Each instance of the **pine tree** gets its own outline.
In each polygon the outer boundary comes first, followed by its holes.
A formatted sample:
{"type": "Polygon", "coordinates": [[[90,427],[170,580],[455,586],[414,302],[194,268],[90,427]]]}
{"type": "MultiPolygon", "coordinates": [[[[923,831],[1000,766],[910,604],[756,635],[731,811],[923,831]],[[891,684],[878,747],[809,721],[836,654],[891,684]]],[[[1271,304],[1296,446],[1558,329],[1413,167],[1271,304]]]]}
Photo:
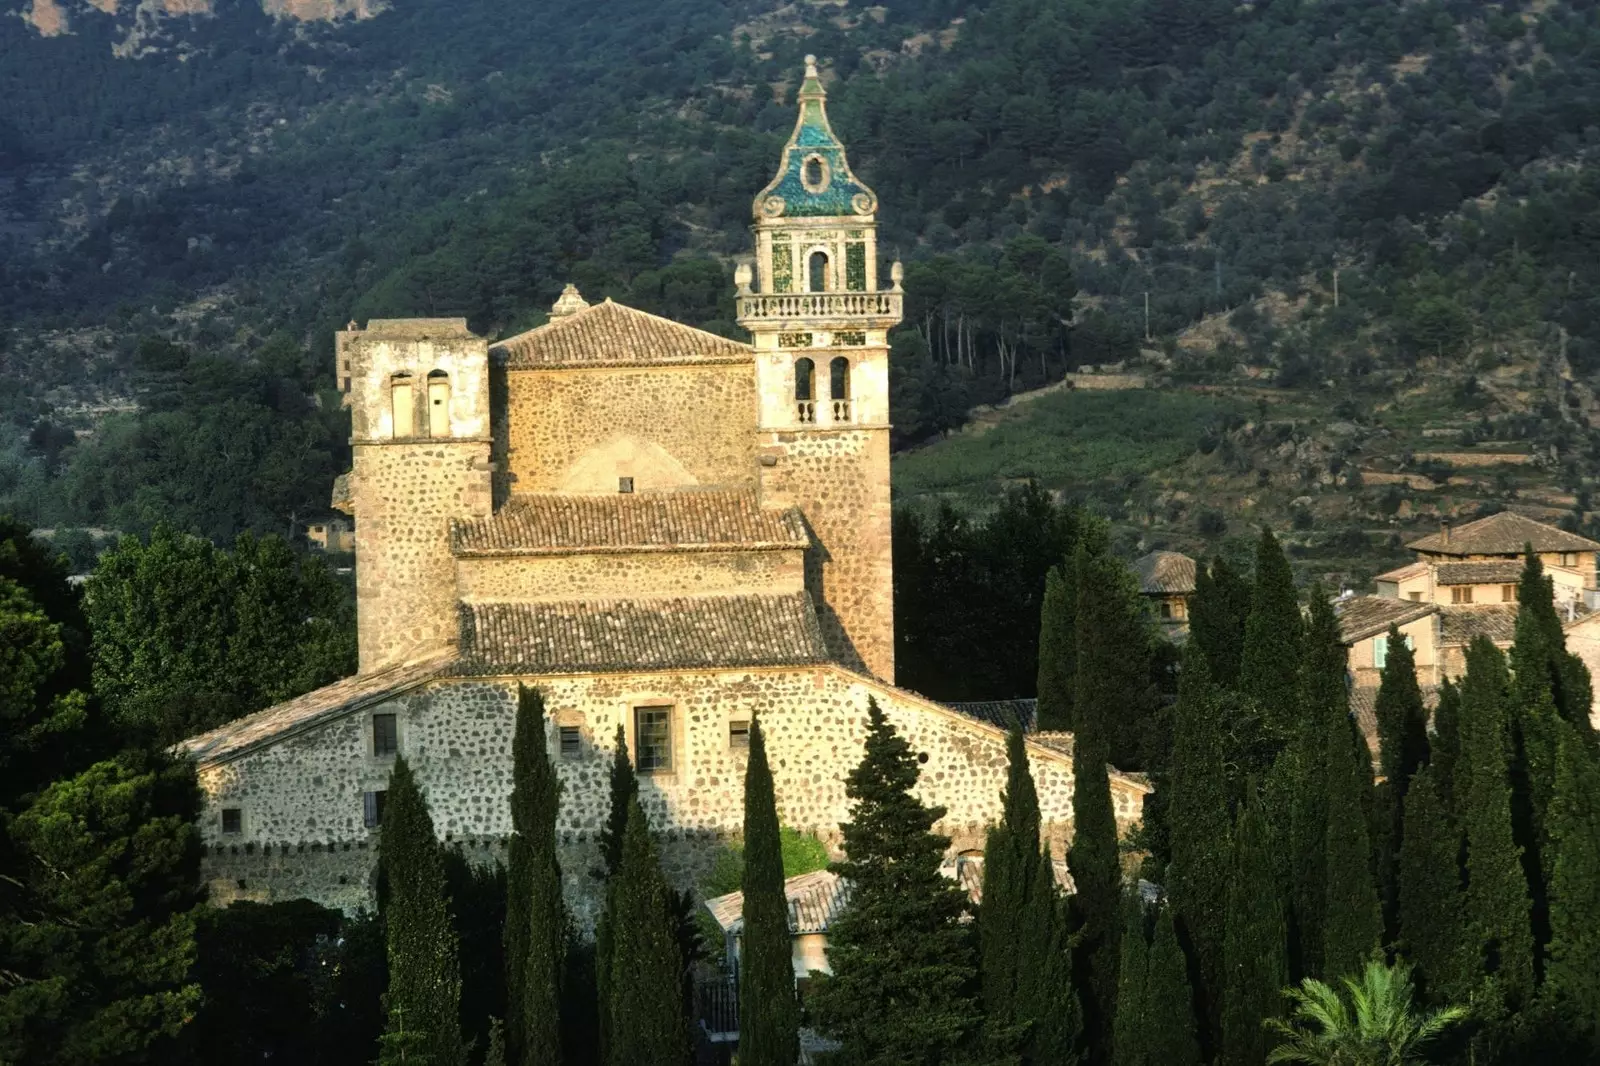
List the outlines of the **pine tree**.
{"type": "Polygon", "coordinates": [[[1325,866],[1327,886],[1324,905],[1322,977],[1328,980],[1361,974],[1367,960],[1382,942],[1382,915],[1372,867],[1374,855],[1368,831],[1372,786],[1371,758],[1365,740],[1348,714],[1333,713],[1327,718],[1326,777],[1328,792],[1325,866]]]}
{"type": "Polygon", "coordinates": [[[751,720],[744,800],[743,932],[739,975],[740,1033],[739,1055],[741,1066],[793,1066],[797,1060],[799,1016],[796,998],[779,822],[773,782],[759,720],[751,720]]]}
{"type": "Polygon", "coordinates": [[[1153,941],[1148,956],[1145,1000],[1147,1007],[1149,1033],[1145,1040],[1150,1066],[1199,1066],[1202,1060],[1197,1035],[1193,995],[1188,974],[1187,960],[1176,935],[1171,908],[1163,905],[1157,914],[1153,941]]]}
{"type": "Polygon", "coordinates": [[[1319,585],[1312,588],[1305,644],[1299,679],[1300,719],[1289,747],[1274,766],[1284,774],[1288,798],[1288,859],[1290,884],[1291,974],[1321,973],[1326,888],[1326,852],[1328,788],[1326,760],[1328,721],[1348,714],[1348,694],[1346,680],[1347,654],[1332,605],[1319,585]]]}
{"type": "Polygon", "coordinates": [[[637,1066],[644,1063],[665,1066],[688,1066],[692,1049],[680,982],[684,968],[669,887],[661,873],[645,816],[636,797],[628,801],[620,861],[609,891],[609,925],[612,931],[610,962],[607,1059],[608,1066],[637,1066]]]}
{"type": "Polygon", "coordinates": [[[1036,718],[1037,728],[1043,731],[1069,731],[1074,728],[1072,708],[1076,669],[1075,578],[1070,569],[1057,566],[1047,573],[1041,610],[1036,718]]]}
{"type": "Polygon", "coordinates": [[[1380,764],[1383,780],[1377,789],[1377,875],[1387,940],[1397,933],[1399,861],[1403,840],[1403,815],[1405,795],[1412,775],[1428,756],[1427,713],[1416,677],[1414,653],[1398,628],[1391,626],[1387,636],[1388,652],[1374,706],[1380,742],[1380,764]]]}
{"type": "Polygon", "coordinates": [[[510,800],[513,833],[509,842],[506,919],[504,932],[508,1007],[506,1033],[512,1061],[527,1066],[542,1066],[561,1062],[560,983],[564,960],[566,922],[555,836],[561,786],[547,753],[545,707],[539,690],[519,687],[513,746],[513,789],[510,800]]]}
{"type": "Polygon", "coordinates": [[[1426,997],[1434,1003],[1460,1002],[1469,992],[1463,971],[1461,945],[1466,935],[1462,923],[1463,898],[1460,871],[1460,834],[1444,804],[1432,767],[1423,767],[1413,778],[1404,803],[1405,830],[1399,869],[1399,952],[1411,962],[1426,997]]]}
{"type": "Polygon", "coordinates": [[[1296,683],[1303,640],[1303,623],[1289,564],[1271,530],[1264,528],[1258,543],[1255,580],[1240,666],[1239,690],[1255,700],[1267,720],[1284,739],[1292,735],[1295,712],[1296,683]]]}
{"type": "Polygon", "coordinates": [[[1554,794],[1550,810],[1550,833],[1553,856],[1550,890],[1551,939],[1544,991],[1557,1016],[1563,1019],[1596,1057],[1600,1057],[1600,930],[1595,919],[1600,913],[1600,759],[1577,728],[1563,722],[1558,754],[1554,794]]]}
{"type": "Polygon", "coordinates": [[[1205,658],[1209,674],[1216,684],[1229,688],[1237,686],[1252,593],[1249,582],[1235,571],[1223,558],[1217,557],[1208,568],[1199,568],[1196,577],[1196,588],[1189,605],[1190,627],[1189,643],[1194,645],[1205,658]]]}
{"type": "Polygon", "coordinates": [[[1267,1050],[1263,1020],[1282,1014],[1283,1003],[1280,991],[1288,982],[1287,933],[1276,858],[1272,853],[1274,833],[1260,799],[1248,794],[1236,822],[1227,894],[1221,1053],[1217,1060],[1225,1066],[1262,1066],[1267,1050]]]}
{"type": "Polygon", "coordinates": [[[807,1000],[823,1031],[841,1041],[845,1061],[868,1063],[951,1061],[981,1038],[981,1006],[973,991],[979,980],[972,940],[959,919],[968,907],[965,895],[939,872],[948,839],[931,832],[945,809],[925,806],[912,794],[920,772],[910,746],[889,723],[874,700],[869,699],[864,759],[848,776],[846,790],[851,803],[850,819],[840,827],[847,859],[829,867],[851,884],[851,904],[830,929],[829,958],[834,973],[816,984],[807,1000]]]}
{"type": "Polygon", "coordinates": [[[1134,892],[1122,901],[1125,918],[1120,951],[1120,967],[1116,1014],[1111,1045],[1113,1066],[1159,1066],[1150,1056],[1149,1038],[1151,1027],[1150,1011],[1153,1005],[1147,995],[1149,972],[1149,944],[1146,933],[1146,916],[1141,898],[1134,892]]]}
{"type": "Polygon", "coordinates": [[[466,1060],[460,1029],[460,965],[458,939],[447,901],[443,852],[435,834],[428,807],[403,756],[396,759],[389,784],[379,852],[388,893],[384,910],[390,976],[386,1004],[390,1024],[382,1063],[420,1061],[410,1056],[419,1051],[427,1066],[458,1066],[466,1060]]]}
{"type": "Polygon", "coordinates": [[[1519,850],[1513,841],[1509,768],[1510,741],[1507,709],[1509,682],[1504,657],[1486,637],[1479,636],[1468,646],[1466,674],[1461,687],[1461,754],[1456,773],[1455,796],[1459,821],[1467,843],[1467,888],[1464,906],[1472,976],[1492,975],[1496,1003],[1514,1008],[1525,1000],[1533,982],[1530,903],[1519,850]]]}

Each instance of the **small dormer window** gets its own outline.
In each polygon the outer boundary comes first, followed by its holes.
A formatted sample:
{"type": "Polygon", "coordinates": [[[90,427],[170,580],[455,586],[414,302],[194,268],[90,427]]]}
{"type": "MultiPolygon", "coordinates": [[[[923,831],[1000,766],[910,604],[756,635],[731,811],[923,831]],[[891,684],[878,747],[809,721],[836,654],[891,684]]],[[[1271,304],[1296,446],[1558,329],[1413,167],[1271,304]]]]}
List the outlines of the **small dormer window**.
{"type": "Polygon", "coordinates": [[[822,193],[827,187],[830,180],[830,169],[826,160],[819,155],[811,155],[805,159],[802,165],[801,182],[806,191],[813,193],[822,193]]]}

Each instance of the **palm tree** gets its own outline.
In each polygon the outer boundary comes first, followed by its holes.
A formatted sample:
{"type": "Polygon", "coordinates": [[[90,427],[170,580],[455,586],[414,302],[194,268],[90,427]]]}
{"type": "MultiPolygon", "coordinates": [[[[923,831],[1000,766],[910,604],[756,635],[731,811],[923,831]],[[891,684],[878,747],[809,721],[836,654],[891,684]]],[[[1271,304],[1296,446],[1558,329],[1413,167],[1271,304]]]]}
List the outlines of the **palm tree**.
{"type": "Polygon", "coordinates": [[[1268,1019],[1265,1025],[1282,1040],[1268,1055],[1267,1064],[1291,1063],[1306,1066],[1412,1066],[1425,1062],[1420,1049],[1467,1016],[1467,1008],[1456,1006],[1419,1014],[1414,1009],[1409,966],[1368,962],[1359,982],[1349,977],[1343,979],[1349,1002],[1327,984],[1307,977],[1300,987],[1284,990],[1294,1004],[1290,1020],[1268,1019]]]}

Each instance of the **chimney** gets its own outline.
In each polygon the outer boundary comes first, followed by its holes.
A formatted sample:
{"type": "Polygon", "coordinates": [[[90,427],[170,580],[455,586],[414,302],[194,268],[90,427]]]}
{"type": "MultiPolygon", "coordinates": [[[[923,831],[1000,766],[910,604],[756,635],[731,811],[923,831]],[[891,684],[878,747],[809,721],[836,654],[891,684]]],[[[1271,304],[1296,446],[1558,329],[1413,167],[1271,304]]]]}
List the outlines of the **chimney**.
{"type": "Polygon", "coordinates": [[[1441,518],[1441,534],[1442,540],[1445,545],[1449,545],[1451,541],[1451,523],[1450,518],[1441,518]]]}

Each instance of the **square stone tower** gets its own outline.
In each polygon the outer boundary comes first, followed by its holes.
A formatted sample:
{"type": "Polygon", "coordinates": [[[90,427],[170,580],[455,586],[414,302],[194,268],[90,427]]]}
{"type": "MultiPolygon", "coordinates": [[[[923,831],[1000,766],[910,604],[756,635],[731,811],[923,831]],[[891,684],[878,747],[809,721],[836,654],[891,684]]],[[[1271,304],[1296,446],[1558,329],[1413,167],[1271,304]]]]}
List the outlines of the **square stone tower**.
{"type": "Polygon", "coordinates": [[[817,543],[807,563],[807,583],[816,601],[830,649],[842,661],[892,682],[894,674],[889,436],[888,331],[903,319],[899,264],[891,270],[891,288],[879,288],[876,240],[877,196],[854,176],[826,115],[825,95],[814,57],[807,57],[797,125],[785,148],[777,177],[753,200],[756,271],[745,265],[738,272],[738,322],[751,332],[756,353],[762,504],[800,507],[817,543]]]}
{"type": "Polygon", "coordinates": [[[450,549],[450,520],[487,516],[491,508],[490,426],[487,341],[471,333],[464,319],[372,320],[364,331],[354,324],[336,335],[337,377],[352,418],[353,469],[336,491],[335,504],[354,516],[357,524],[357,599],[360,672],[368,673],[456,648],[459,627],[454,562],[450,549]]]}

